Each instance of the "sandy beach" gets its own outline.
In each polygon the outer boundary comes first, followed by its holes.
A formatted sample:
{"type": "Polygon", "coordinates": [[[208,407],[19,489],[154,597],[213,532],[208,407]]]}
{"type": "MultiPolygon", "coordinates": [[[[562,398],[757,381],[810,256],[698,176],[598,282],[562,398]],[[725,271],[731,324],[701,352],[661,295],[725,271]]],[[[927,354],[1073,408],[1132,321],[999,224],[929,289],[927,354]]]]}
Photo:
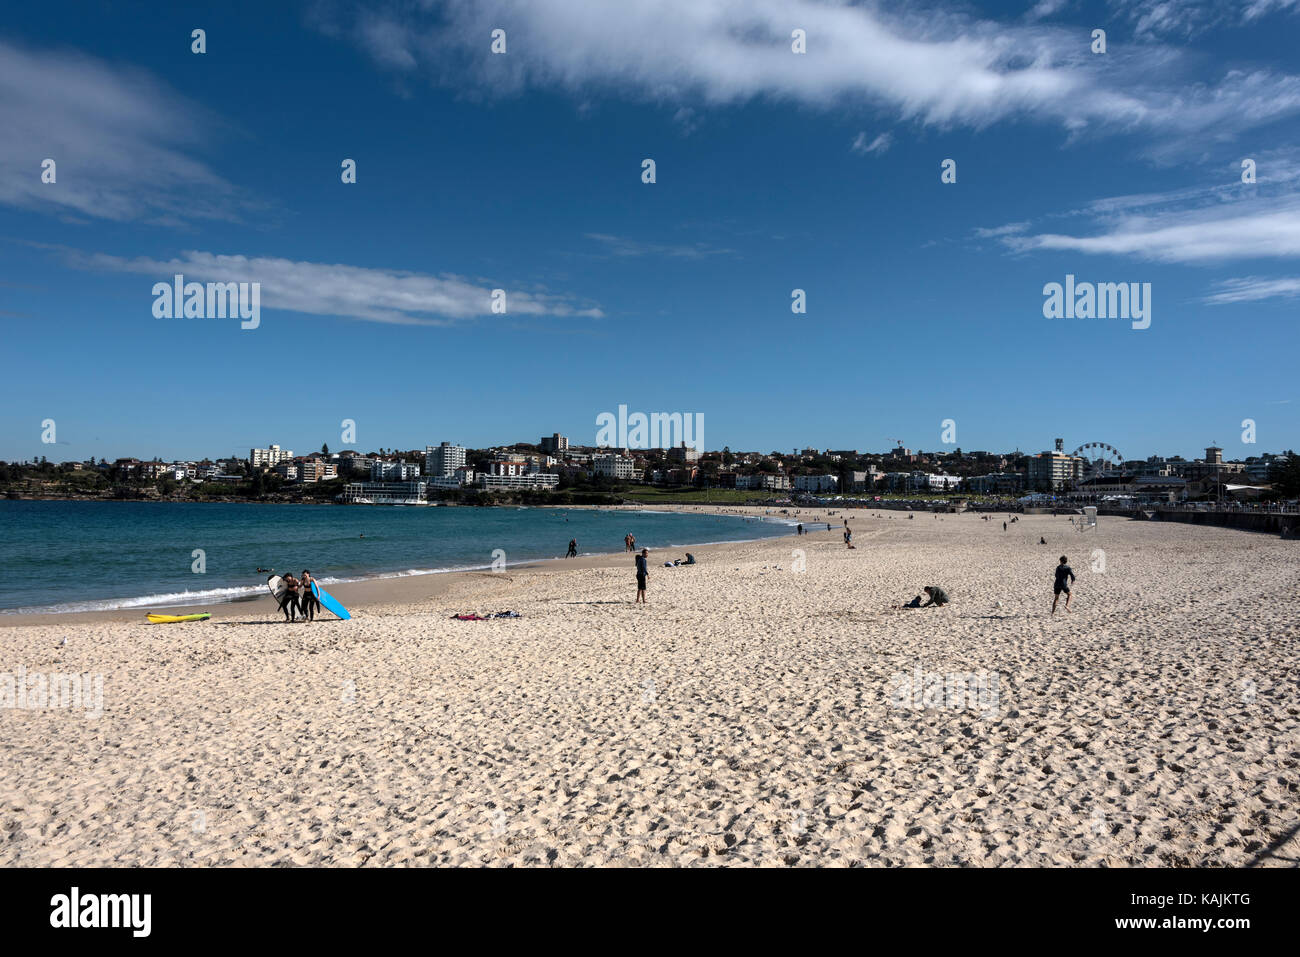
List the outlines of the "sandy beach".
{"type": "Polygon", "coordinates": [[[140,612],[49,616],[0,629],[0,673],[102,675],[102,705],[0,709],[0,865],[432,865],[1295,866],[1300,855],[1300,705],[1298,701],[1300,548],[1292,540],[1230,529],[1103,518],[1098,530],[1077,534],[1064,517],[1026,516],[1003,532],[1004,515],[849,511],[855,549],[845,549],[840,531],[695,550],[698,566],[662,568],[675,554],[652,553],[648,606],[635,606],[631,556],[548,563],[504,572],[422,576],[339,586],[335,593],[356,612],[352,622],[281,623],[269,598],[215,607],[212,622],[153,627],[140,612]],[[1052,569],[1064,553],[1078,576],[1072,609],[1050,617],[1052,569]],[[933,583],[953,598],[946,608],[894,609],[933,583]],[[455,621],[453,613],[517,610],[519,619],[455,621]]]}

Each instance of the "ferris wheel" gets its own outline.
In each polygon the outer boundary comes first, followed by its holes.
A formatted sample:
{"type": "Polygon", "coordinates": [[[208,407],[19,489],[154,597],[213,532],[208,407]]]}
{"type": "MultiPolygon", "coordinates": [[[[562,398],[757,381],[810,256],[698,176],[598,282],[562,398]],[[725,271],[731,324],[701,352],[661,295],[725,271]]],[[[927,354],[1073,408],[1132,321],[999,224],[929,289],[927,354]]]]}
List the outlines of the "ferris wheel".
{"type": "Polygon", "coordinates": [[[1091,442],[1083,444],[1071,454],[1075,457],[1082,457],[1085,462],[1085,471],[1087,475],[1095,475],[1108,470],[1118,469],[1124,461],[1122,454],[1110,444],[1103,442],[1091,442]]]}

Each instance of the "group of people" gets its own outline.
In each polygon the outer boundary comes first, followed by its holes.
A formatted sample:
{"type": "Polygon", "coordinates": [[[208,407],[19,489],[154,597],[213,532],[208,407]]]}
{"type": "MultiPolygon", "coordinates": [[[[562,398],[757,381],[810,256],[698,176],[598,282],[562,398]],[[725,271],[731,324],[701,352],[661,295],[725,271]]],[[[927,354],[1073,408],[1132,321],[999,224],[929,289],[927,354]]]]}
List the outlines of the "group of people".
{"type": "Polygon", "coordinates": [[[312,577],[310,571],[304,569],[301,578],[297,578],[290,573],[283,576],[286,588],[281,598],[279,608],[284,614],[285,621],[292,622],[296,620],[300,612],[304,621],[314,621],[315,615],[321,608],[320,603],[311,589],[312,577]]]}
{"type": "MultiPolygon", "coordinates": [[[[1053,600],[1051,614],[1055,614],[1062,594],[1065,595],[1065,610],[1069,611],[1071,596],[1071,584],[1076,580],[1076,576],[1068,562],[1068,557],[1062,554],[1054,571],[1053,600]]],[[[929,601],[922,601],[922,595],[915,596],[910,602],[892,607],[899,609],[914,609],[934,606],[941,607],[949,602],[950,598],[941,586],[925,586],[923,590],[929,601]]]]}

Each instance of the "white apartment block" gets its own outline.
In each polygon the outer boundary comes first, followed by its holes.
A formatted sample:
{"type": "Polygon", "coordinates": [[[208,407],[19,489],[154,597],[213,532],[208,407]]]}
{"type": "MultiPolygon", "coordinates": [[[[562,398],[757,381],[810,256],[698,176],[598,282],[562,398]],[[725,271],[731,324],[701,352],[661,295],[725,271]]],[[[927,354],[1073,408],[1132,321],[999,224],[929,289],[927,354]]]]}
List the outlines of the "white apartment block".
{"type": "Polygon", "coordinates": [[[621,480],[629,480],[635,477],[637,472],[634,459],[630,457],[618,454],[594,454],[592,458],[592,469],[595,475],[607,478],[621,480]]]}
{"type": "Polygon", "coordinates": [[[262,466],[273,467],[284,461],[293,460],[294,454],[292,450],[283,450],[277,445],[272,445],[266,449],[251,448],[249,460],[252,467],[256,468],[262,466]]]}
{"type": "Polygon", "coordinates": [[[828,492],[837,490],[839,481],[837,476],[829,474],[821,474],[819,475],[798,475],[794,477],[794,489],[799,491],[816,492],[828,492]]]}
{"type": "Polygon", "coordinates": [[[376,460],[371,463],[370,476],[372,482],[408,482],[418,478],[420,474],[418,465],[401,461],[392,461],[376,460]]]}
{"type": "Polygon", "coordinates": [[[783,474],[761,473],[746,475],[738,475],[736,481],[736,488],[742,488],[764,490],[789,490],[791,486],[791,481],[789,477],[783,474]]]}
{"type": "Polygon", "coordinates": [[[500,474],[478,473],[476,480],[477,487],[481,489],[523,489],[527,488],[542,489],[550,489],[558,486],[559,476],[551,473],[513,474],[515,475],[500,474]]]}

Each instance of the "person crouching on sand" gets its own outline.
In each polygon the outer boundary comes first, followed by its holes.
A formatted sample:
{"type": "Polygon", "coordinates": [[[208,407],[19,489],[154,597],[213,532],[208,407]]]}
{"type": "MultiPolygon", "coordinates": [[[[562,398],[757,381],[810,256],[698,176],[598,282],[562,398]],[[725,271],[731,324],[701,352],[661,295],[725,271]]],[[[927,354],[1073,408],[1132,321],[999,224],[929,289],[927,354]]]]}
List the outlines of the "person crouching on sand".
{"type": "Polygon", "coordinates": [[[923,590],[929,599],[926,603],[918,606],[922,608],[932,606],[941,607],[949,602],[950,599],[945,590],[939,586],[925,586],[923,590]]]}
{"type": "Polygon", "coordinates": [[[636,556],[635,560],[637,587],[637,595],[634,603],[646,603],[646,590],[648,578],[648,549],[643,548],[640,554],[636,556]]]}
{"type": "Polygon", "coordinates": [[[1065,610],[1069,610],[1071,595],[1070,582],[1075,581],[1075,576],[1067,561],[1067,556],[1062,555],[1055,570],[1054,597],[1051,612],[1054,616],[1062,591],[1066,594],[1065,610]]]}

